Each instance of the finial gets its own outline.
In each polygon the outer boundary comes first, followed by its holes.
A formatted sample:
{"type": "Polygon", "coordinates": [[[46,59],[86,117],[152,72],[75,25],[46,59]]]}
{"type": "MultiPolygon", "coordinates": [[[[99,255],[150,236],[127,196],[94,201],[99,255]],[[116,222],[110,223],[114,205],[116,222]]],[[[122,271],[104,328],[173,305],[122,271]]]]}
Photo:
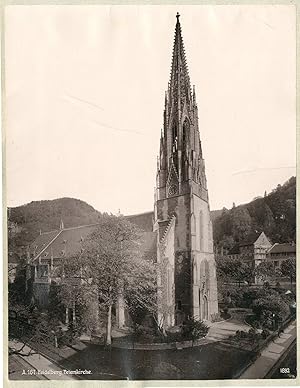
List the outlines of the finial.
{"type": "Polygon", "coordinates": [[[180,15],[178,11],[176,15],[177,21],[179,24],[179,19],[180,15]]]}

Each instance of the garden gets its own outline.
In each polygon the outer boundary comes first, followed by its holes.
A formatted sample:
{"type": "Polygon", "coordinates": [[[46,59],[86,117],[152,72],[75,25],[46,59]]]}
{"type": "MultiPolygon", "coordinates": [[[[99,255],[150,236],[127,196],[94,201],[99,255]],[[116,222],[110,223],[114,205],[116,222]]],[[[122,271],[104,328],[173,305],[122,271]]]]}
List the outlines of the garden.
{"type": "Polygon", "coordinates": [[[120,338],[115,342],[121,343],[142,344],[168,344],[177,342],[190,341],[194,341],[205,337],[208,332],[209,328],[203,321],[194,319],[191,318],[185,321],[180,325],[171,328],[167,330],[163,330],[160,326],[153,322],[149,324],[149,322],[145,323],[138,323],[134,322],[132,326],[131,331],[127,336],[120,338]]]}
{"type": "Polygon", "coordinates": [[[228,338],[227,342],[249,350],[252,350],[259,346],[273,333],[281,329],[282,324],[294,316],[296,312],[295,307],[295,294],[292,292],[280,287],[279,283],[273,288],[267,283],[263,286],[246,286],[240,287],[232,286],[228,286],[220,305],[225,312],[229,311],[238,321],[243,321],[249,326],[249,330],[238,330],[235,335],[228,338]]]}

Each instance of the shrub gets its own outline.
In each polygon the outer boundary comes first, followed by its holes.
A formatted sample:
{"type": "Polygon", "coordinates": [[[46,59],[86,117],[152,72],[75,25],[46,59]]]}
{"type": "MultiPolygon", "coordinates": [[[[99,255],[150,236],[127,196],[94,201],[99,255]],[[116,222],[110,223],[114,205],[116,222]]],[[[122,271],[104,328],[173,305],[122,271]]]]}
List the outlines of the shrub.
{"type": "Polygon", "coordinates": [[[142,340],[148,342],[153,342],[156,333],[152,328],[142,325],[136,324],[134,326],[134,331],[132,336],[133,338],[133,340],[137,341],[142,340]]]}
{"type": "Polygon", "coordinates": [[[280,282],[277,282],[275,286],[276,291],[277,290],[280,290],[281,289],[281,285],[280,282]]]}
{"type": "Polygon", "coordinates": [[[270,331],[267,329],[263,329],[263,331],[261,333],[261,337],[264,339],[268,338],[270,334],[270,331]]]}
{"type": "Polygon", "coordinates": [[[271,319],[272,321],[275,316],[278,320],[282,320],[286,318],[289,314],[289,307],[287,303],[278,295],[270,295],[266,297],[257,299],[254,301],[252,309],[258,320],[264,322],[271,319]]]}
{"type": "Polygon", "coordinates": [[[235,288],[230,291],[230,302],[228,305],[231,307],[245,307],[244,304],[243,298],[243,294],[241,293],[241,289],[235,288]]]}
{"type": "Polygon", "coordinates": [[[221,321],[221,318],[219,313],[215,313],[211,315],[211,321],[213,322],[217,322],[221,321]]]}
{"type": "Polygon", "coordinates": [[[204,337],[207,333],[209,329],[207,325],[205,325],[203,321],[196,320],[192,318],[187,321],[183,323],[182,330],[182,338],[185,340],[193,340],[198,339],[204,337]]]}
{"type": "Polygon", "coordinates": [[[247,334],[248,334],[247,336],[250,340],[255,341],[253,340],[257,339],[258,334],[256,329],[254,328],[250,328],[247,334]]]}

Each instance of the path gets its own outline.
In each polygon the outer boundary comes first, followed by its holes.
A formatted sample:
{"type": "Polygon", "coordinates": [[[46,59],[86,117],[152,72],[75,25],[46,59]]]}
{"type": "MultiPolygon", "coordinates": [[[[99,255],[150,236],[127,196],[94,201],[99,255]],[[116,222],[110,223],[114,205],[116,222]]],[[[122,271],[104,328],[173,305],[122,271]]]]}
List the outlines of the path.
{"type": "MultiPolygon", "coordinates": [[[[72,375],[65,374],[63,369],[53,363],[43,356],[35,353],[24,357],[27,363],[33,367],[28,370],[24,368],[23,372],[27,377],[31,374],[37,377],[41,375],[49,379],[62,380],[76,380],[72,375]]],[[[28,346],[23,346],[23,343],[15,341],[9,341],[9,348],[13,350],[19,350],[23,347],[22,353],[27,354],[31,351],[35,352],[28,346]]],[[[21,355],[18,356],[22,357],[21,355]]]]}
{"type": "MultiPolygon", "coordinates": [[[[261,352],[261,356],[238,378],[243,379],[261,379],[265,377],[271,369],[280,359],[283,355],[285,351],[287,351],[296,338],[296,323],[294,320],[284,331],[280,336],[280,337],[275,339],[261,352]]],[[[288,365],[285,367],[289,367],[288,365]]]]}
{"type": "Polygon", "coordinates": [[[244,316],[248,314],[252,311],[244,309],[245,313],[243,314],[237,314],[234,310],[230,310],[230,314],[233,316],[229,320],[225,321],[215,322],[210,325],[209,331],[206,339],[212,342],[221,341],[228,338],[230,336],[235,334],[237,330],[249,331],[250,326],[244,323],[244,316]]]}

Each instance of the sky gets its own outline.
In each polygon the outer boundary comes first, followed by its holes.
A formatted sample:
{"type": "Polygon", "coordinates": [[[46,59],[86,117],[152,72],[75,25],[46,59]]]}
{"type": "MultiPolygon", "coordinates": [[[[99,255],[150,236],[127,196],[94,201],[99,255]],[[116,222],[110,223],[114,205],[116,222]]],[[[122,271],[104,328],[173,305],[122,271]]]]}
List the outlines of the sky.
{"type": "Polygon", "coordinates": [[[233,201],[237,205],[263,195],[296,174],[296,54],[295,6],[272,5],[158,6],[73,6],[44,6],[9,6],[5,8],[5,116],[6,166],[6,194],[8,206],[18,206],[32,201],[68,197],[81,199],[100,211],[131,214],[152,210],[160,133],[163,123],[164,94],[169,78],[177,10],[181,15],[180,19],[191,83],[195,85],[199,114],[199,127],[205,163],[211,209],[231,208],[233,201]]]}

